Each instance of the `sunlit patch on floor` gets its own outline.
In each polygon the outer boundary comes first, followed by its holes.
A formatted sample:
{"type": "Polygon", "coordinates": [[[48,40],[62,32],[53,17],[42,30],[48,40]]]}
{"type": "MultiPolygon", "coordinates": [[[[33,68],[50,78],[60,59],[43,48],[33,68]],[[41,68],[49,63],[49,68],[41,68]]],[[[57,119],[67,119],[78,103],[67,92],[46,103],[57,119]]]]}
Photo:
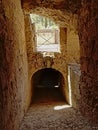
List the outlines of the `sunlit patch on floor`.
{"type": "Polygon", "coordinates": [[[68,108],[72,107],[69,105],[62,105],[58,106],[56,106],[55,105],[54,110],[59,110],[68,108]]]}
{"type": "Polygon", "coordinates": [[[56,88],[57,88],[60,86],[58,85],[53,86],[56,88]]]}

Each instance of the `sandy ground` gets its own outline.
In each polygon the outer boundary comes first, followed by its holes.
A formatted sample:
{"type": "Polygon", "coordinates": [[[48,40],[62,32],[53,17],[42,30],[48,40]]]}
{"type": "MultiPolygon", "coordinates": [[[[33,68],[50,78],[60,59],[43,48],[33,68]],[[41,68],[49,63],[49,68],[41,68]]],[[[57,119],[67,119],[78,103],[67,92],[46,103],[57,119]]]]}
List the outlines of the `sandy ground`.
{"type": "Polygon", "coordinates": [[[36,104],[36,103],[32,105],[25,116],[19,129],[20,130],[98,130],[97,128],[91,127],[87,121],[85,121],[85,120],[78,111],[71,107],[66,104],[64,103],[66,102],[52,102],[50,103],[42,103],[36,104]]]}
{"type": "Polygon", "coordinates": [[[59,91],[58,89],[53,89],[39,88],[35,93],[34,100],[31,106],[25,116],[20,126],[19,130],[98,130],[98,128],[96,128],[90,125],[78,111],[67,104],[66,103],[59,91]]]}

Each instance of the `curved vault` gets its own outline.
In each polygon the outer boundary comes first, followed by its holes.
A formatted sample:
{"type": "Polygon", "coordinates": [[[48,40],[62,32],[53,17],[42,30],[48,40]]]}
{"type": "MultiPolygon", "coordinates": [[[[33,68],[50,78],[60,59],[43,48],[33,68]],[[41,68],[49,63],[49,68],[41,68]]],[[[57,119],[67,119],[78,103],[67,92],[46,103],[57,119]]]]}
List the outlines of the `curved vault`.
{"type": "Polygon", "coordinates": [[[22,0],[22,7],[25,13],[28,14],[33,13],[44,16],[44,17],[48,17],[49,18],[61,27],[68,27],[70,28],[70,26],[74,26],[72,27],[71,28],[75,28],[76,30],[77,26],[77,19],[78,19],[77,17],[78,11],[81,5],[79,1],[80,0],[75,0],[71,1],[67,0],[66,1],[64,0],[51,0],[53,1],[49,0],[51,1],[43,0],[36,0],[38,1],[34,0],[33,1],[31,0],[22,0]]]}

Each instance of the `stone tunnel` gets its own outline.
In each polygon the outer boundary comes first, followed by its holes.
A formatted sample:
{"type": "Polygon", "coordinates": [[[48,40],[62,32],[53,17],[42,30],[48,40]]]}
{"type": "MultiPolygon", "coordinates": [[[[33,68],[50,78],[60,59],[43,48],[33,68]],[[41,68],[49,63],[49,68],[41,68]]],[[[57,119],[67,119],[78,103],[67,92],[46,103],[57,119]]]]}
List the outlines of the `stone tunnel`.
{"type": "MultiPolygon", "coordinates": [[[[33,108],[33,102],[39,103],[40,102],[46,102],[49,100],[56,101],[60,100],[64,101],[73,108],[80,112],[84,116],[85,120],[89,122],[93,126],[82,130],[98,129],[98,0],[40,0],[0,0],[0,130],[18,130],[28,110],[31,106],[31,104],[33,108]],[[42,53],[36,51],[36,42],[35,38],[36,32],[35,24],[31,22],[30,14],[36,14],[50,19],[55,22],[58,26],[60,31],[59,35],[60,39],[60,52],[51,52],[44,57],[42,53]]],[[[56,127],[52,128],[56,130],[56,127]]],[[[64,124],[67,122],[65,120],[64,124]]],[[[29,128],[24,130],[28,130],[29,128]]]]}
{"type": "Polygon", "coordinates": [[[58,71],[54,69],[50,68],[44,68],[46,69],[42,69],[36,72],[35,73],[32,78],[32,90],[34,94],[33,99],[35,101],[44,102],[48,102],[53,100],[54,101],[63,100],[67,100],[64,98],[63,91],[65,85],[64,80],[64,79],[63,75],[58,71]]]}

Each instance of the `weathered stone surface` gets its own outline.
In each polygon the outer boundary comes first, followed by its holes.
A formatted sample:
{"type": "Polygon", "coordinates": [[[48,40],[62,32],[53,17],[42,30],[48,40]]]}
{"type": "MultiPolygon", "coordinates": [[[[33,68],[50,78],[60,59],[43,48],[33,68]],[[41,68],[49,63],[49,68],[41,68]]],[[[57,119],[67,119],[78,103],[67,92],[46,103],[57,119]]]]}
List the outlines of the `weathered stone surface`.
{"type": "MultiPolygon", "coordinates": [[[[27,42],[26,40],[27,46],[27,53],[28,57],[29,71],[29,79],[31,83],[31,79],[34,73],[41,69],[49,67],[53,68],[60,71],[63,75],[65,79],[65,82],[67,82],[67,72],[66,55],[67,51],[66,50],[66,35],[67,31],[66,33],[66,27],[64,30],[62,27],[61,31],[60,36],[61,34],[61,52],[63,53],[56,53],[54,54],[54,58],[52,57],[53,58],[46,57],[44,58],[42,54],[37,52],[34,52],[33,48],[36,46],[36,43],[33,39],[32,41],[32,36],[36,35],[34,33],[36,32],[32,32],[35,30],[32,30],[32,28],[30,18],[28,14],[26,17],[25,15],[25,23],[27,42]],[[29,34],[29,38],[28,40],[28,36],[29,34]]],[[[69,100],[68,97],[68,90],[65,86],[64,94],[66,91],[67,101],[69,100]]],[[[66,85],[67,87],[67,84],[66,85]]]]}
{"type": "Polygon", "coordinates": [[[34,1],[30,0],[22,0],[22,3],[23,7],[25,10],[30,12],[33,8],[39,7],[43,8],[43,7],[47,8],[56,9],[61,9],[62,10],[63,9],[69,11],[67,12],[77,13],[77,12],[81,6],[80,0],[69,0],[71,1],[67,0],[32,0],[34,1]]]}
{"type": "Polygon", "coordinates": [[[27,58],[26,51],[24,27],[24,18],[23,13],[21,8],[21,4],[19,0],[4,0],[2,1],[0,0],[0,129],[3,130],[17,130],[19,126],[20,122],[24,115],[25,110],[27,109],[25,106],[26,90],[28,83],[28,77],[27,58]]]}
{"type": "Polygon", "coordinates": [[[97,87],[98,81],[98,63],[97,65],[98,59],[98,12],[98,2],[97,0],[93,1],[94,0],[87,1],[83,0],[85,1],[82,1],[82,8],[80,9],[79,16],[79,35],[80,43],[81,61],[81,69],[82,73],[80,83],[80,88],[81,96],[80,105],[80,109],[86,117],[90,119],[93,123],[97,123],[98,125],[98,85],[97,87]]]}
{"type": "MultiPolygon", "coordinates": [[[[26,14],[25,17],[25,22],[26,36],[27,52],[28,57],[29,71],[29,79],[31,82],[32,75],[39,70],[45,68],[49,68],[47,67],[53,68],[60,71],[63,75],[65,79],[65,84],[66,84],[64,88],[63,87],[64,94],[66,98],[67,102],[69,102],[69,95],[68,93],[69,89],[67,83],[67,64],[71,62],[78,62],[79,64],[79,45],[78,45],[79,43],[77,33],[76,33],[72,30],[75,30],[69,26],[68,27],[69,30],[67,32],[67,28],[63,27],[60,28],[60,53],[54,53],[54,57],[42,57],[44,56],[40,53],[36,51],[35,52],[36,44],[37,44],[34,37],[35,35],[35,30],[34,25],[31,24],[31,22],[29,14],[26,14]],[[74,48],[73,46],[74,43],[74,48]],[[67,38],[68,36],[68,40],[67,38]]],[[[71,23],[70,24],[71,26],[71,23]]]]}
{"type": "Polygon", "coordinates": [[[33,13],[41,15],[49,18],[59,25],[59,26],[64,27],[68,27],[68,25],[71,25],[73,29],[74,28],[76,31],[77,27],[75,29],[74,26],[75,26],[74,19],[74,17],[76,22],[77,18],[75,15],[77,15],[77,12],[80,7],[80,5],[79,1],[75,0],[71,1],[67,0],[66,1],[62,0],[54,1],[56,0],[51,1],[51,0],[50,1],[44,0],[45,1],[41,0],[43,1],[39,0],[35,1],[29,0],[23,0],[22,2],[22,6],[25,12],[28,13],[33,13]],[[57,6],[59,7],[56,7],[57,6]]]}
{"type": "MultiPolygon", "coordinates": [[[[81,54],[80,60],[81,68],[82,74],[81,72],[80,86],[79,91],[80,89],[80,96],[78,105],[82,113],[92,122],[98,124],[98,64],[98,0],[65,0],[67,1],[61,0],[55,0],[51,1],[43,0],[22,0],[22,2],[18,0],[0,0],[0,129],[5,130],[17,130],[19,126],[21,120],[30,103],[32,94],[32,90],[31,85],[32,81],[32,75],[37,71],[46,67],[50,67],[56,69],[60,71],[64,77],[65,83],[65,88],[63,88],[67,101],[69,101],[68,93],[69,93],[67,76],[68,74],[67,68],[67,64],[71,62],[75,62],[79,63],[79,58],[81,54]],[[50,57],[43,58],[42,54],[35,52],[35,39],[34,41],[35,34],[34,25],[32,29],[29,16],[27,15],[31,12],[42,15],[48,17],[54,21],[60,26],[61,48],[61,53],[55,53],[55,58],[48,58],[50,57]],[[25,14],[25,19],[22,9],[23,7],[25,14]],[[79,38],[78,40],[77,30],[78,29],[79,38]],[[21,9],[21,2],[23,4],[21,9]],[[78,21],[78,26],[76,25],[78,21]],[[80,55],[78,54],[80,50],[80,55]],[[79,45],[79,41],[80,43],[80,48],[79,45]]],[[[75,98],[77,99],[79,95],[75,98]]]]}
{"type": "Polygon", "coordinates": [[[74,29],[71,30],[69,26],[67,33],[67,63],[80,63],[80,50],[79,39],[78,34],[73,31],[74,29]]]}
{"type": "Polygon", "coordinates": [[[71,14],[63,10],[63,11],[59,9],[58,10],[56,9],[50,9],[52,8],[48,9],[44,7],[43,8],[39,7],[38,7],[33,9],[29,12],[33,13],[44,16],[51,19],[52,20],[58,25],[62,27],[67,27],[68,26],[71,19],[71,14]]]}

